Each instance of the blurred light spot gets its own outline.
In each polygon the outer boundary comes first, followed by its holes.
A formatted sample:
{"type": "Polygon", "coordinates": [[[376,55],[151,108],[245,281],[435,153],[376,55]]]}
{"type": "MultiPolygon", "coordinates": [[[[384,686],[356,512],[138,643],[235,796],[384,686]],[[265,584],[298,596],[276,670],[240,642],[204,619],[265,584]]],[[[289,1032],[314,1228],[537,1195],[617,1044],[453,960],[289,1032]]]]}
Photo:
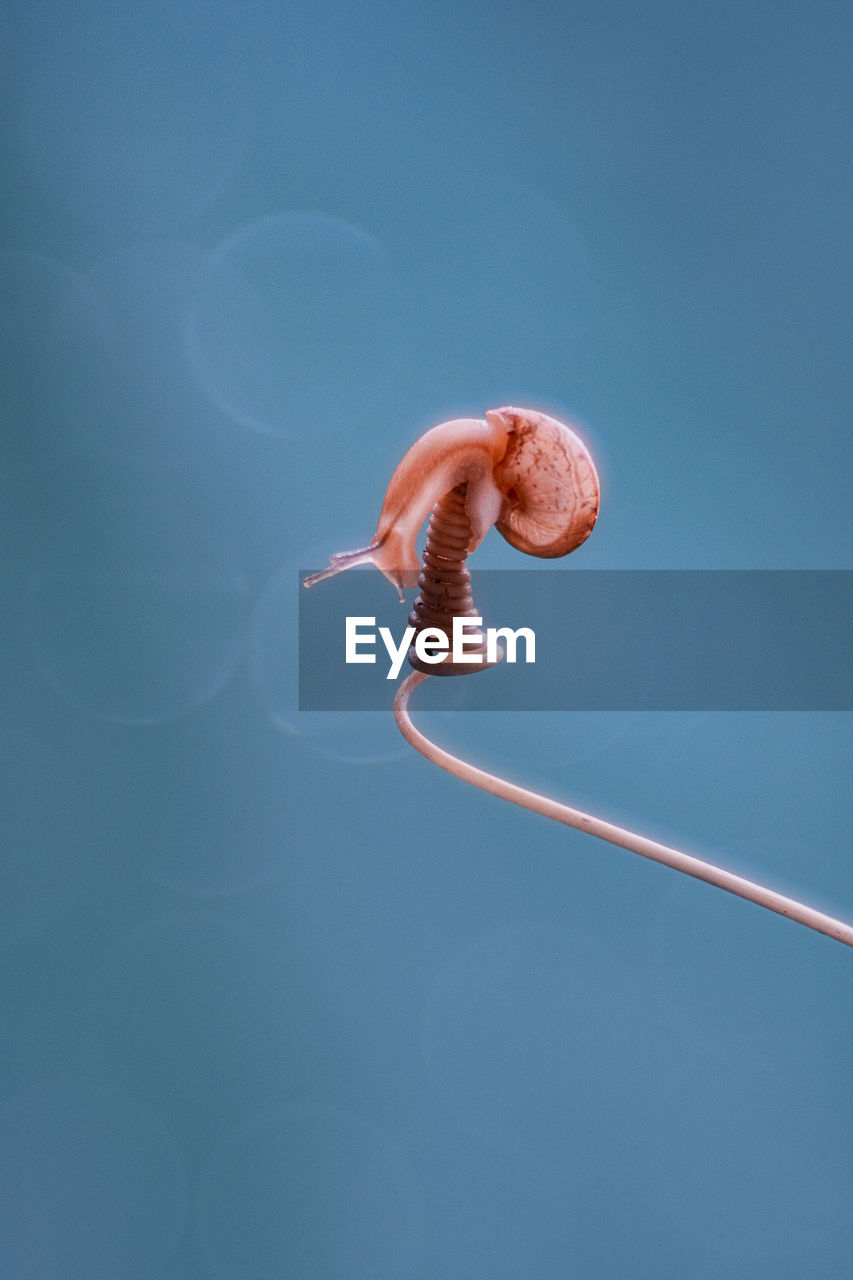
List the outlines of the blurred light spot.
{"type": "Polygon", "coordinates": [[[321,1276],[326,1280],[351,1280],[355,1277],[394,1280],[416,1273],[421,1241],[421,1193],[406,1152],[392,1137],[360,1116],[328,1107],[306,1107],[258,1115],[223,1140],[203,1178],[199,1200],[199,1222],[204,1249],[214,1274],[224,1280],[244,1280],[276,1275],[321,1276]]]}
{"type": "Polygon", "coordinates": [[[208,259],[205,253],[194,246],[169,242],[150,242],[120,251],[94,264],[88,275],[101,301],[100,309],[82,317],[78,340],[81,354],[58,389],[63,396],[69,424],[94,447],[110,455],[153,463],[177,464],[209,453],[225,424],[197,388],[187,368],[183,348],[186,319],[194,291],[208,259]]]}
{"type": "Polygon", "coordinates": [[[287,756],[273,732],[259,731],[256,708],[249,704],[244,715],[234,715],[234,701],[224,697],[221,705],[126,740],[126,753],[120,758],[112,791],[115,835],[128,866],[141,866],[156,882],[184,893],[208,896],[247,893],[275,876],[292,874],[291,853],[295,831],[307,809],[304,785],[294,786],[287,756]]]}
{"type": "MultiPolygon", "coordinates": [[[[832,1261],[850,1245],[850,1188],[853,1183],[853,1135],[849,1107],[838,1102],[848,1093],[850,1053],[849,1029],[835,1053],[826,1042],[826,1018],[813,1021],[808,1010],[810,987],[800,987],[803,965],[789,962],[797,951],[776,947],[784,966],[774,974],[772,931],[757,929],[758,944],[739,950],[736,935],[708,929],[704,912],[692,923],[690,944],[668,960],[667,974],[676,973],[683,992],[657,1020],[661,1043],[672,1050],[658,1078],[650,1078],[636,1109],[635,1126],[642,1135],[645,1177],[663,1214],[691,1240],[705,1240],[714,1275],[737,1274],[792,1276],[832,1272],[832,1261]],[[716,956],[706,944],[694,954],[692,939],[717,938],[716,956]]],[[[840,1017],[837,1001],[827,1017],[840,1017]]]]}
{"type": "MultiPolygon", "coordinates": [[[[435,1124],[419,1152],[430,1215],[427,1237],[428,1276],[488,1277],[495,1280],[526,1276],[542,1280],[566,1280],[567,1275],[580,1274],[576,1266],[579,1236],[583,1225],[577,1191],[589,1179],[589,1164],[579,1168],[572,1162],[546,1162],[538,1155],[527,1159],[514,1148],[470,1137],[457,1127],[435,1124]]],[[[607,1274],[601,1270],[589,1269],[589,1278],[607,1274]]]]}
{"type": "Polygon", "coordinates": [[[265,432],[298,434],[303,444],[331,436],[364,420],[383,399],[399,365],[401,355],[402,307],[391,265],[380,244],[358,228],[330,215],[290,213],[263,218],[246,226],[219,245],[201,281],[189,331],[189,357],[200,386],[218,408],[243,425],[265,432]]]}
{"type": "Polygon", "coordinates": [[[158,1274],[173,1252],[187,1212],[185,1179],[176,1147],[159,1121],[116,1090],[90,1083],[63,1083],[35,1088],[6,1103],[0,1112],[0,1247],[6,1275],[50,1280],[84,1276],[89,1280],[140,1280],[158,1274]]]}
{"type": "Polygon", "coordinates": [[[104,720],[141,725],[166,721],[192,711],[212,699],[230,678],[242,653],[248,589],[238,574],[177,568],[143,574],[137,570],[39,575],[33,578],[29,595],[29,616],[36,657],[45,678],[74,705],[104,720]]]}
{"type": "Polygon", "coordinates": [[[71,773],[42,743],[0,729],[0,827],[3,833],[0,860],[0,942],[17,942],[51,922],[74,901],[82,869],[89,856],[89,842],[82,799],[71,773]]]}
{"type": "Polygon", "coordinates": [[[98,0],[83,6],[34,7],[22,23],[20,62],[25,76],[17,132],[30,168],[49,194],[87,225],[116,230],[164,230],[199,210],[217,194],[233,174],[245,144],[251,95],[246,91],[243,43],[246,25],[237,6],[223,4],[200,11],[181,0],[164,8],[150,0],[125,7],[98,0]]]}
{"type": "Polygon", "coordinates": [[[65,266],[39,254],[0,252],[0,378],[4,390],[0,404],[0,476],[15,476],[59,466],[77,443],[68,427],[65,383],[79,380],[90,362],[84,334],[105,332],[108,323],[102,304],[88,282],[65,266]]]}
{"type": "Polygon", "coordinates": [[[557,926],[531,924],[495,932],[463,951],[436,982],[427,1005],[424,1024],[424,1051],[432,1082],[443,1104],[469,1131],[531,1149],[569,1142],[579,1150],[593,1151],[604,1133],[612,1131],[618,1111],[630,1106],[631,1088],[627,1067],[640,1013],[633,1006],[630,975],[604,947],[557,926]]]}
{"type": "Polygon", "coordinates": [[[93,977],[90,998],[96,1037],[122,1083],[177,1122],[205,1134],[257,1106],[260,1098],[281,1105],[321,1077],[327,1054],[318,1035],[318,998],[308,975],[285,944],[274,948],[255,930],[209,914],[157,918],[127,935],[100,961],[93,977]]]}

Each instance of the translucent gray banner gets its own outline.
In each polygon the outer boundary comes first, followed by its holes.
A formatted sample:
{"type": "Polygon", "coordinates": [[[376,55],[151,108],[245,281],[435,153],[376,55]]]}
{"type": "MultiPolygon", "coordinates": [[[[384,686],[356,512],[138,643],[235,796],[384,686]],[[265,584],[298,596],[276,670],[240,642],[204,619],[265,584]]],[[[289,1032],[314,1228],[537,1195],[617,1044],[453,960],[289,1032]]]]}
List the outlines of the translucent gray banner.
{"type": "MultiPolygon", "coordinates": [[[[562,569],[472,572],[474,600],[486,627],[531,630],[535,636],[535,662],[525,661],[526,644],[520,637],[514,663],[505,660],[486,670],[473,665],[471,675],[433,679],[430,700],[435,707],[493,710],[667,710],[800,711],[853,709],[853,571],[580,570],[562,569]]],[[[401,651],[400,674],[394,679],[392,651],[401,646],[415,592],[409,592],[404,606],[378,572],[370,569],[345,573],[308,590],[293,582],[299,599],[299,710],[372,710],[389,708],[398,682],[412,670],[401,651]],[[351,654],[376,661],[346,662],[348,626],[351,654]]]]}

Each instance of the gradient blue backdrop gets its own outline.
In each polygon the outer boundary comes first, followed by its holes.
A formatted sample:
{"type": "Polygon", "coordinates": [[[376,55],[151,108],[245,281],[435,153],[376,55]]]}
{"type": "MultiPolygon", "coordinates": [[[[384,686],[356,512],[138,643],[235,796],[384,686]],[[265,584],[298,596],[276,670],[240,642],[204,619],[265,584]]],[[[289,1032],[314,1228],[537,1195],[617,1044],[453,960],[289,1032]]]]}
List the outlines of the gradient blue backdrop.
{"type": "MultiPolygon", "coordinates": [[[[850,568],[851,558],[851,15],[843,3],[381,2],[5,0],[0,12],[1,201],[0,208],[0,984],[0,1271],[47,1280],[529,1280],[703,1280],[846,1275],[853,1239],[853,1117],[850,1109],[852,956],[839,945],[711,889],[476,794],[405,750],[388,713],[301,715],[295,710],[296,573],[370,537],[390,470],[419,431],[446,418],[513,402],[579,418],[603,479],[601,523],[574,561],[584,568],[850,568]]],[[[425,689],[421,723],[468,758],[851,918],[849,714],[430,714],[425,689]]],[[[523,567],[494,534],[477,554],[483,567],[523,567]]]]}

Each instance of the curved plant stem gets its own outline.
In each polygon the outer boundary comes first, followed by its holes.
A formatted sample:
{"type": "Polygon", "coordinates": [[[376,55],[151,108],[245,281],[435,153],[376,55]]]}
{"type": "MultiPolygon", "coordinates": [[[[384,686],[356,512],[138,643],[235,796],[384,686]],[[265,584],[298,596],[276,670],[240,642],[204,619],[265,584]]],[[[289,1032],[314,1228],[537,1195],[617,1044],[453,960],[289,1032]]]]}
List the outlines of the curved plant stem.
{"type": "Polygon", "coordinates": [[[716,866],[521,787],[459,759],[430,741],[413,725],[408,712],[409,698],[416,687],[429,677],[417,670],[406,679],[398,689],[394,703],[394,716],[399,729],[410,744],[430,761],[468,783],[501,798],[716,886],[853,947],[853,927],[796,901],[716,866]]]}

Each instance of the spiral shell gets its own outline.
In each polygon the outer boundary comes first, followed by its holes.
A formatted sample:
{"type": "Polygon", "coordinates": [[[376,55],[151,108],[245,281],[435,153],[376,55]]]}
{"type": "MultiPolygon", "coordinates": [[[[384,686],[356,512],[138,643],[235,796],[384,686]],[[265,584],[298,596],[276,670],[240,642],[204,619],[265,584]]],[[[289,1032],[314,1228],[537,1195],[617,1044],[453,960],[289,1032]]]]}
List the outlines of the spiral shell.
{"type": "Polygon", "coordinates": [[[541,412],[509,407],[487,413],[487,420],[499,422],[509,433],[508,449],[494,471],[495,482],[504,495],[504,501],[495,525],[504,538],[519,551],[543,558],[560,557],[574,550],[589,536],[598,515],[600,486],[592,459],[582,440],[567,426],[541,412]]]}

